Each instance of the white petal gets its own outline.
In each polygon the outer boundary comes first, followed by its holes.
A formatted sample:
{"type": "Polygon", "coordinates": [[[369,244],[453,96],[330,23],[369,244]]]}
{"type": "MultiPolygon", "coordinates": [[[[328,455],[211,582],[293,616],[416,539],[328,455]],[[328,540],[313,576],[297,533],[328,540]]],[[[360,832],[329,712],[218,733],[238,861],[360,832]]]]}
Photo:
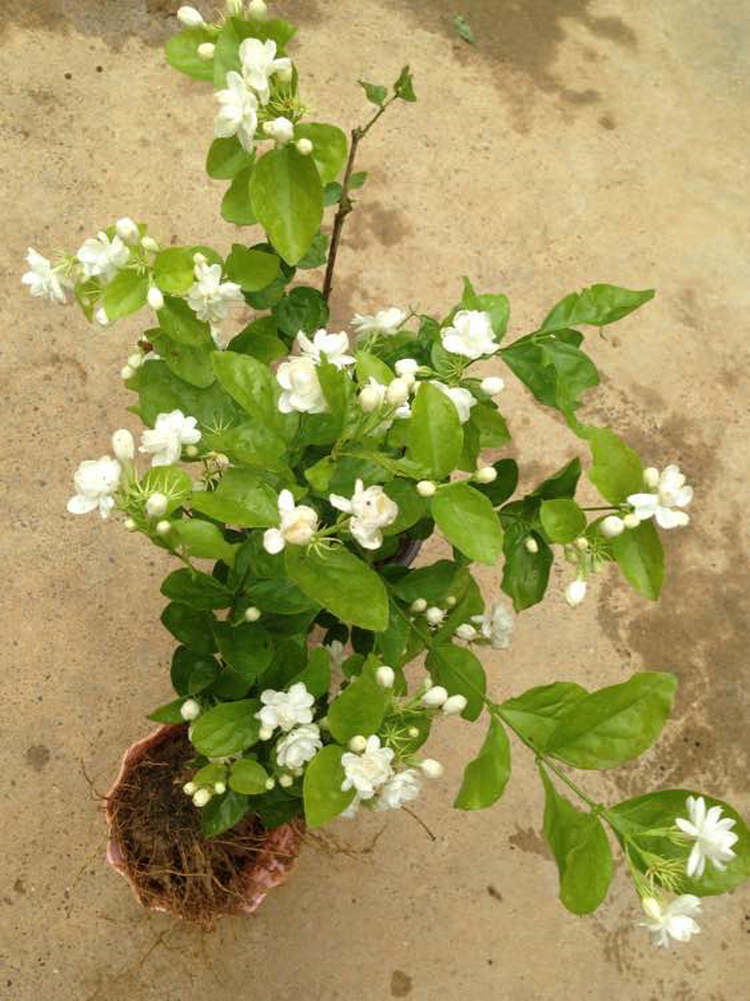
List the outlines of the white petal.
{"type": "Polygon", "coordinates": [[[99,503],[98,499],[86,497],[79,495],[75,495],[67,502],[67,512],[75,514],[83,514],[88,513],[94,510],[98,507],[99,503]]]}
{"type": "Polygon", "coordinates": [[[273,555],[282,551],[285,546],[285,541],[281,532],[277,529],[272,528],[267,530],[264,534],[263,539],[263,545],[266,552],[273,555]]]}

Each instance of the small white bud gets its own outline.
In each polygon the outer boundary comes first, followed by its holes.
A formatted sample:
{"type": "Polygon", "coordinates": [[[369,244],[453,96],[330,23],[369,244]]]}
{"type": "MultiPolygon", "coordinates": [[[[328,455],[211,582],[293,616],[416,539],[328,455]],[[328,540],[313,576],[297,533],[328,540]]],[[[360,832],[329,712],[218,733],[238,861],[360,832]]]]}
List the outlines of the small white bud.
{"type": "Polygon", "coordinates": [[[188,5],[184,5],[179,8],[176,15],[179,22],[185,27],[192,28],[202,26],[205,22],[200,12],[193,7],[188,5]]]}
{"type": "Polygon", "coordinates": [[[168,505],[168,499],[166,495],[160,492],[155,492],[148,497],[145,504],[145,509],[148,516],[158,518],[162,516],[166,513],[168,505]]]}
{"type": "Polygon", "coordinates": [[[111,442],[114,455],[120,462],[128,462],[133,460],[135,453],[135,444],[133,436],[129,430],[123,428],[115,431],[112,436],[111,442]]]}
{"type": "Polygon", "coordinates": [[[135,352],[128,356],[127,361],[127,365],[133,369],[138,369],[142,365],[143,361],[143,354],[139,351],[135,352]]]}
{"type": "Polygon", "coordinates": [[[270,791],[275,788],[276,782],[274,778],[271,777],[266,781],[265,786],[266,790],[270,791]]]}
{"type": "Polygon", "coordinates": [[[144,236],[141,241],[141,245],[146,251],[153,252],[157,252],[159,248],[157,241],[152,237],[148,236],[144,236]]]}
{"type": "Polygon", "coordinates": [[[148,304],[153,310],[157,311],[163,308],[164,304],[164,298],[160,289],[157,286],[153,285],[148,290],[147,298],[148,304]]]}
{"type": "Polygon", "coordinates": [[[140,239],[140,231],[135,221],[128,217],[124,217],[116,221],[115,227],[116,233],[124,243],[132,245],[138,243],[140,239]]]}
{"type": "Polygon", "coordinates": [[[385,689],[389,689],[393,687],[395,680],[395,672],[390,666],[382,665],[376,671],[375,677],[378,684],[385,689]]]}
{"type": "Polygon", "coordinates": [[[137,525],[134,519],[127,517],[124,522],[124,526],[128,532],[132,532],[137,529],[137,525]]]}
{"type": "Polygon", "coordinates": [[[226,8],[228,16],[243,16],[244,0],[227,0],[226,4],[226,8]]]}
{"type": "Polygon", "coordinates": [[[197,51],[199,58],[204,61],[209,61],[213,59],[215,51],[215,44],[208,42],[203,42],[198,46],[197,51]]]}
{"type": "Polygon", "coordinates": [[[273,736],[274,728],[265,724],[260,727],[259,734],[259,739],[265,741],[269,740],[273,736]]]}
{"type": "Polygon", "coordinates": [[[433,687],[433,683],[432,679],[430,675],[426,675],[422,681],[420,687],[420,692],[425,692],[429,690],[433,687]]]}
{"type": "Polygon", "coordinates": [[[624,528],[629,529],[634,529],[638,527],[640,523],[640,519],[638,517],[635,513],[632,512],[627,514],[623,517],[624,528]]]}
{"type": "Polygon", "coordinates": [[[182,705],[180,709],[180,714],[185,721],[193,721],[201,714],[201,705],[194,699],[187,699],[182,705]]]}
{"type": "Polygon", "coordinates": [[[499,394],[504,388],[504,382],[502,378],[498,377],[486,377],[481,381],[480,386],[482,391],[491,396],[499,394]]]}
{"type": "Polygon", "coordinates": [[[426,777],[433,779],[440,778],[444,773],[444,768],[442,764],[434,759],[423,759],[419,766],[426,777]]]}
{"type": "Polygon", "coordinates": [[[586,551],[589,547],[589,543],[588,539],[583,536],[579,536],[575,541],[575,546],[581,551],[586,551]]]}
{"type": "Polygon", "coordinates": [[[446,599],[446,605],[452,608],[458,603],[454,595],[450,595],[446,599]]]}
{"type": "Polygon", "coordinates": [[[296,147],[299,153],[304,156],[310,155],[313,151],[313,144],[310,139],[303,137],[296,142],[296,147]]]}
{"type": "Polygon", "coordinates": [[[193,255],[193,262],[195,266],[202,266],[208,264],[207,259],[203,253],[199,252],[195,252],[193,255]]]}
{"type": "Polygon", "coordinates": [[[373,386],[365,386],[359,394],[359,404],[362,410],[366,413],[371,413],[380,407],[381,403],[381,395],[377,388],[373,386]]]}
{"type": "Polygon", "coordinates": [[[125,365],[120,372],[121,379],[124,381],[128,381],[130,379],[135,375],[135,371],[129,365],[125,365]]]}
{"type": "Polygon", "coordinates": [[[367,741],[363,735],[355,735],[349,740],[348,744],[350,751],[357,754],[361,754],[366,749],[367,741]]]}
{"type": "Polygon", "coordinates": [[[221,781],[219,781],[214,784],[213,790],[214,789],[214,794],[221,795],[225,793],[227,788],[225,782],[221,781]]]}
{"type": "Polygon", "coordinates": [[[186,455],[191,458],[196,457],[199,453],[197,446],[192,444],[186,446],[185,451],[186,455]]]}
{"type": "Polygon", "coordinates": [[[426,599],[422,598],[417,598],[411,603],[410,609],[413,613],[420,614],[427,610],[427,603],[426,599]]]}
{"type": "Polygon", "coordinates": [[[287,774],[282,774],[278,780],[279,785],[284,788],[288,788],[293,785],[293,779],[291,775],[287,774]]]}
{"type": "Polygon", "coordinates": [[[436,486],[434,482],[426,480],[422,480],[417,482],[416,486],[417,492],[421,497],[428,498],[434,496],[436,490],[436,486]]]}
{"type": "Polygon", "coordinates": [[[532,536],[529,536],[525,539],[524,546],[527,552],[533,555],[539,553],[539,547],[536,539],[532,536]]]}
{"type": "Polygon", "coordinates": [[[287,144],[293,140],[294,132],[294,125],[289,119],[283,116],[279,116],[274,119],[263,124],[263,133],[274,140],[277,145],[282,146],[287,144]]]}
{"type": "Polygon", "coordinates": [[[439,708],[445,703],[448,698],[448,692],[443,686],[437,685],[430,688],[421,698],[421,704],[426,708],[439,708]]]}
{"type": "Polygon", "coordinates": [[[283,68],[276,73],[276,77],[279,82],[283,82],[288,83],[293,79],[293,69],[291,66],[283,68]]]}
{"type": "Polygon", "coordinates": [[[189,782],[185,783],[182,788],[184,793],[189,796],[191,796],[196,792],[197,788],[196,784],[190,780],[189,782]]]}
{"type": "Polygon", "coordinates": [[[162,520],[157,523],[155,527],[156,533],[161,536],[165,536],[169,534],[171,530],[171,525],[170,521],[166,520],[162,520]]]}
{"type": "Polygon", "coordinates": [[[462,623],[456,630],[456,635],[457,637],[466,641],[471,641],[477,637],[477,629],[469,623],[462,623]]]}
{"type": "Polygon", "coordinates": [[[442,706],[442,712],[446,715],[459,715],[464,711],[467,705],[467,700],[462,694],[456,694],[448,698],[442,706]]]}
{"type": "Polygon", "coordinates": [[[251,0],[247,8],[247,13],[252,17],[258,19],[264,19],[267,15],[268,8],[264,0],[251,0]]]}
{"type": "Polygon", "coordinates": [[[409,399],[409,387],[407,383],[404,379],[397,377],[392,380],[387,387],[386,392],[386,399],[389,404],[396,406],[403,404],[409,399]]]}
{"type": "Polygon", "coordinates": [[[658,469],[654,467],[647,467],[643,472],[643,480],[645,485],[650,488],[656,488],[659,483],[660,475],[658,469]]]}
{"type": "Polygon", "coordinates": [[[256,622],[260,619],[261,615],[261,611],[255,606],[251,606],[246,609],[244,613],[244,617],[245,621],[250,622],[256,622]]]}
{"type": "Polygon", "coordinates": [[[571,607],[576,607],[582,603],[585,597],[587,590],[587,585],[585,580],[579,578],[569,583],[565,589],[565,599],[571,607]]]}
{"type": "Polygon", "coordinates": [[[96,311],[95,316],[96,321],[101,327],[106,327],[109,325],[110,321],[105,309],[101,307],[96,311]]]}
{"type": "Polygon", "coordinates": [[[483,484],[487,484],[493,482],[497,477],[497,470],[492,466],[485,466],[478,469],[474,475],[476,482],[483,484]]]}
{"type": "Polygon", "coordinates": [[[207,805],[212,797],[212,792],[207,788],[200,788],[195,793],[192,798],[194,806],[201,808],[207,805]]]}
{"type": "Polygon", "coordinates": [[[614,538],[620,535],[625,529],[625,524],[624,519],[616,515],[609,515],[603,519],[599,525],[599,529],[602,535],[608,539],[614,538]]]}
{"type": "Polygon", "coordinates": [[[412,739],[419,737],[420,733],[419,729],[415,726],[408,727],[407,734],[412,739]]]}
{"type": "Polygon", "coordinates": [[[396,362],[394,367],[397,374],[401,377],[414,377],[420,366],[416,360],[412,358],[405,358],[396,362]]]}
{"type": "Polygon", "coordinates": [[[428,624],[432,626],[438,626],[443,620],[445,616],[445,612],[441,609],[433,605],[432,607],[428,608],[425,614],[428,624]]]}

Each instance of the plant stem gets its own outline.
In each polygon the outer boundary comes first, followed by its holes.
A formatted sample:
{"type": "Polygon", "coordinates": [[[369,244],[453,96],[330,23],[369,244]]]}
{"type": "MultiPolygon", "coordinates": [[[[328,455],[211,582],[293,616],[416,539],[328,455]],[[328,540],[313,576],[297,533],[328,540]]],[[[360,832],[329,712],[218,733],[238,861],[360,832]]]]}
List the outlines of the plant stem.
{"type": "Polygon", "coordinates": [[[342,185],[342,190],[337,211],[334,220],[331,241],[322,293],[324,300],[328,303],[333,285],[333,277],[343,226],[346,218],[353,209],[353,204],[349,196],[350,184],[357,151],[359,144],[397,96],[394,94],[382,105],[371,119],[363,126],[355,127],[351,133],[351,141],[349,153],[342,185]]]}

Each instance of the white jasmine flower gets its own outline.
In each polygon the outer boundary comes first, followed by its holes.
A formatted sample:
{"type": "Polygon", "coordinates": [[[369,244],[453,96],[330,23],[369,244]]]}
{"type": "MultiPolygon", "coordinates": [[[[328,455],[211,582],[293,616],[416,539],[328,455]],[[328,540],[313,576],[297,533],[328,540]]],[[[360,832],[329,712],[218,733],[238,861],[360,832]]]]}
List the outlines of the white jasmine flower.
{"type": "Polygon", "coordinates": [[[276,743],[276,753],[277,761],[280,767],[292,769],[300,768],[313,758],[322,747],[322,743],[318,726],[312,722],[296,726],[276,743]]]}
{"type": "Polygon", "coordinates": [[[115,228],[117,234],[124,243],[129,244],[136,244],[140,242],[140,231],[136,222],[131,217],[122,217],[116,221],[115,228]]]}
{"type": "Polygon", "coordinates": [[[201,788],[196,791],[193,796],[192,799],[194,805],[199,808],[205,807],[212,797],[212,792],[207,788],[201,788]]]}
{"type": "Polygon", "coordinates": [[[274,119],[267,121],[263,124],[263,131],[265,135],[274,140],[277,146],[283,146],[291,142],[294,136],[294,125],[289,119],[283,116],[279,116],[274,119]]]}
{"type": "Polygon", "coordinates": [[[251,623],[256,622],[261,618],[261,610],[255,606],[248,606],[243,614],[244,620],[251,623]]]}
{"type": "Polygon", "coordinates": [[[421,696],[421,704],[426,708],[441,708],[448,698],[448,691],[442,686],[436,685],[431,687],[421,696]]]}
{"type": "Polygon", "coordinates": [[[670,938],[680,942],[687,942],[694,935],[700,933],[700,927],[694,918],[700,913],[701,901],[697,896],[686,894],[673,899],[665,908],[656,897],[646,897],[642,899],[642,906],[648,920],[639,923],[651,932],[653,942],[658,947],[669,948],[670,938]]]}
{"type": "Polygon", "coordinates": [[[377,311],[374,315],[355,314],[351,322],[352,326],[358,336],[365,334],[378,334],[388,336],[395,334],[407,318],[407,313],[396,306],[377,311]]]}
{"type": "Polygon", "coordinates": [[[299,331],[296,339],[302,355],[312,359],[316,365],[321,363],[323,357],[339,370],[355,363],[356,359],[352,356],[346,353],[350,348],[348,335],[344,332],[337,333],[329,333],[322,328],[315,331],[311,341],[303,331],[299,331]]]}
{"type": "Polygon", "coordinates": [[[313,144],[311,140],[305,137],[303,137],[296,141],[296,147],[299,153],[304,156],[309,156],[313,151],[313,144]]]}
{"type": "Polygon", "coordinates": [[[421,790],[421,779],[419,773],[414,768],[407,768],[391,777],[386,783],[382,785],[379,792],[376,806],[377,810],[399,809],[406,803],[414,801],[418,797],[421,790]]]}
{"type": "Polygon", "coordinates": [[[213,790],[215,794],[220,795],[224,794],[226,791],[226,783],[222,781],[219,781],[214,784],[213,790]]]}
{"type": "Polygon", "coordinates": [[[166,513],[168,505],[168,498],[163,492],[155,492],[148,497],[145,504],[145,511],[148,516],[154,518],[158,518],[162,516],[166,513]]]}
{"type": "Polygon", "coordinates": [[[436,492],[436,485],[434,482],[426,480],[417,481],[416,487],[417,493],[424,498],[432,497],[436,492]]]}
{"type": "Polygon", "coordinates": [[[446,613],[445,611],[436,606],[428,607],[425,614],[425,616],[428,623],[431,627],[436,627],[440,625],[445,617],[446,613]]]}
{"type": "Polygon", "coordinates": [[[440,381],[432,380],[431,383],[448,397],[454,404],[458,413],[460,422],[465,424],[469,419],[471,409],[477,402],[473,395],[467,390],[461,387],[449,387],[440,381]]]}
{"type": "MultiPolygon", "coordinates": [[[[656,493],[638,493],[630,495],[627,499],[634,509],[634,515],[641,521],[654,517],[658,525],[665,529],[688,525],[689,517],[686,512],[674,509],[687,507],[693,499],[693,488],[686,484],[686,479],[677,465],[672,464],[664,468],[654,486],[656,493]]],[[[654,483],[652,475],[650,482],[654,483]]]]}
{"type": "Polygon", "coordinates": [[[434,759],[427,758],[422,761],[419,766],[425,776],[432,779],[440,778],[444,773],[444,768],[442,764],[434,759]]]}
{"type": "Polygon", "coordinates": [[[187,296],[187,303],[200,320],[215,325],[222,323],[227,317],[230,304],[244,302],[240,286],[233,282],[222,282],[222,270],[220,264],[209,265],[199,254],[196,259],[194,270],[196,281],[189,290],[187,296]]]}
{"type": "Polygon", "coordinates": [[[382,529],[392,524],[398,516],[398,506],[385,492],[382,486],[374,485],[364,489],[362,479],[355,482],[355,492],[350,500],[339,495],[331,494],[329,500],[332,506],[338,510],[352,515],[348,527],[352,535],[362,547],[371,550],[379,549],[383,542],[382,529]]]}
{"type": "Polygon", "coordinates": [[[153,237],[147,235],[142,237],[141,241],[141,245],[146,251],[154,253],[158,252],[159,246],[157,242],[153,237]]]}
{"type": "Polygon", "coordinates": [[[343,754],[341,761],[345,774],[345,778],[341,788],[343,792],[354,788],[360,799],[367,800],[374,796],[378,788],[385,784],[393,774],[391,763],[395,753],[391,748],[381,747],[380,737],[372,734],[367,740],[365,749],[360,755],[349,752],[343,754]]]}
{"type": "Polygon", "coordinates": [[[182,790],[186,795],[191,796],[196,792],[197,788],[196,784],[192,780],[183,785],[182,790]]]}
{"type": "Polygon", "coordinates": [[[197,700],[189,698],[184,702],[180,708],[180,714],[185,721],[193,721],[201,714],[201,708],[200,704],[197,700]]]}
{"type": "Polygon", "coordinates": [[[659,484],[660,475],[659,470],[655,467],[648,467],[643,470],[643,480],[645,485],[652,490],[656,488],[659,484]]]}
{"type": "Polygon", "coordinates": [[[396,372],[400,377],[408,379],[410,377],[413,379],[420,366],[418,362],[412,358],[405,358],[397,361],[394,367],[396,372]]]}
{"type": "Polygon", "coordinates": [[[164,304],[164,298],[160,289],[157,286],[153,285],[149,289],[147,295],[147,300],[148,304],[153,310],[157,311],[163,308],[164,304]]]}
{"type": "Polygon", "coordinates": [[[623,519],[616,515],[609,515],[603,519],[599,525],[599,529],[602,535],[608,539],[614,538],[620,535],[625,529],[625,523],[623,519]]]}
{"type": "Polygon", "coordinates": [[[274,729],[278,727],[287,734],[298,724],[311,724],[313,719],[314,696],[310,694],[303,682],[297,682],[291,686],[287,692],[268,689],[263,691],[260,697],[263,707],[255,714],[255,718],[260,720],[263,725],[274,729]]]}
{"type": "Polygon", "coordinates": [[[475,360],[485,355],[494,353],[497,349],[498,345],[494,337],[489,313],[485,312],[469,310],[460,310],[455,314],[452,325],[443,329],[441,333],[442,345],[446,351],[475,360]]]}
{"type": "Polygon", "coordinates": [[[55,302],[62,303],[66,302],[65,292],[57,273],[57,269],[52,267],[51,262],[32,248],[28,248],[26,259],[30,269],[23,275],[21,280],[23,284],[28,285],[31,295],[37,297],[43,297],[55,302]]]}
{"type": "Polygon", "coordinates": [[[199,58],[205,61],[209,61],[213,59],[215,54],[215,44],[210,42],[204,42],[198,45],[197,51],[199,58]]]}
{"type": "Polygon", "coordinates": [[[471,621],[476,624],[483,638],[488,639],[493,649],[508,649],[515,622],[515,615],[506,603],[499,601],[492,605],[490,609],[482,615],[472,616],[471,621]]]}
{"type": "Polygon", "coordinates": [[[735,825],[735,820],[727,817],[722,819],[723,808],[717,805],[713,806],[707,810],[704,797],[688,796],[686,802],[689,819],[677,818],[675,822],[678,828],[695,840],[687,864],[686,872],[689,877],[703,878],[707,859],[718,871],[723,871],[736,854],[732,847],[738,840],[738,835],[731,830],[735,825]]]}
{"type": "Polygon", "coordinates": [[[339,670],[344,660],[347,659],[347,655],[345,645],[340,641],[335,639],[329,644],[322,647],[327,650],[330,658],[332,669],[339,670]]]}
{"type": "Polygon", "coordinates": [[[472,641],[478,636],[477,629],[469,623],[464,623],[459,625],[456,631],[455,635],[459,638],[466,641],[472,641]]]}
{"type": "Polygon", "coordinates": [[[110,456],[104,456],[97,460],[86,460],[79,465],[73,478],[76,493],[67,503],[67,511],[74,514],[88,513],[98,508],[103,520],[108,517],[115,503],[113,495],[118,487],[121,473],[121,464],[110,456]]]}
{"type": "Polygon", "coordinates": [[[318,526],[318,515],[314,509],[305,505],[295,505],[293,494],[288,490],[282,490],[278,499],[278,505],[280,521],[279,527],[268,529],[263,535],[263,545],[266,551],[272,554],[280,552],[287,543],[295,545],[304,545],[312,541],[318,526]]]}
{"type": "Polygon", "coordinates": [[[123,428],[116,430],[113,434],[111,440],[114,457],[122,463],[132,461],[135,454],[135,444],[133,436],[129,430],[123,428]]]}
{"type": "Polygon", "coordinates": [[[276,373],[276,379],[282,390],[278,402],[278,408],[283,413],[297,412],[306,413],[321,413],[327,411],[327,404],[319,380],[315,363],[311,357],[304,355],[291,357],[280,365],[276,373]]]}
{"type": "Polygon", "coordinates": [[[467,700],[462,694],[455,694],[447,699],[442,706],[442,710],[443,714],[448,716],[461,714],[466,708],[467,704],[467,700]]]}
{"type": "Polygon", "coordinates": [[[376,669],[375,677],[377,682],[382,688],[389,689],[393,687],[395,680],[395,673],[392,667],[386,665],[382,665],[376,669]]]}
{"type": "Polygon", "coordinates": [[[491,376],[483,379],[480,384],[480,387],[482,391],[491,396],[498,395],[504,388],[505,384],[503,378],[491,376]]]}
{"type": "Polygon", "coordinates": [[[183,5],[178,10],[176,15],[179,22],[184,26],[189,28],[200,27],[205,23],[203,18],[199,11],[190,5],[183,5]]]}
{"type": "Polygon", "coordinates": [[[292,67],[291,60],[286,57],[276,58],[277,46],[275,41],[269,40],[263,42],[255,38],[246,38],[239,47],[239,54],[242,65],[243,75],[247,85],[256,91],[261,104],[267,104],[270,97],[270,78],[277,73],[290,71],[292,67]]]}
{"type": "Polygon", "coordinates": [[[410,386],[406,380],[400,377],[395,377],[388,385],[386,389],[386,401],[393,406],[399,406],[405,403],[409,397],[410,386]]]}
{"type": "Polygon", "coordinates": [[[497,470],[492,466],[484,466],[477,469],[474,478],[479,484],[488,484],[495,481],[497,477],[497,470]]]}
{"type": "Polygon", "coordinates": [[[77,260],[81,263],[85,278],[100,276],[107,282],[128,262],[130,251],[119,236],[115,235],[111,241],[104,231],[100,231],[95,238],[88,238],[79,249],[76,255],[77,260]]]}
{"type": "Polygon", "coordinates": [[[229,71],[226,76],[226,88],[218,91],[214,95],[220,106],[214,122],[214,136],[226,138],[236,135],[240,143],[245,150],[252,152],[254,145],[254,137],[257,127],[257,112],[258,104],[256,96],[248,87],[242,76],[235,71],[229,71]]]}
{"type": "Polygon", "coordinates": [[[171,412],[158,414],[153,429],[147,429],[142,433],[139,451],[153,455],[152,466],[169,466],[179,461],[183,445],[195,444],[202,438],[201,433],[197,428],[197,421],[195,417],[184,415],[180,409],[171,412]]]}

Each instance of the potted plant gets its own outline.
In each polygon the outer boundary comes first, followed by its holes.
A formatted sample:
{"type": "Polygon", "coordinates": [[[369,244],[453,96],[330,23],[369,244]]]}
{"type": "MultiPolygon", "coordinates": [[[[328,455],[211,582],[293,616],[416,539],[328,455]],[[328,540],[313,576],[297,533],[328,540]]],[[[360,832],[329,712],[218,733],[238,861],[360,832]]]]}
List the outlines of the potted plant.
{"type": "Polygon", "coordinates": [[[612,563],[639,594],[656,601],[665,575],[661,532],[687,525],[692,492],[678,466],[650,467],[610,428],[590,425],[578,417],[583,394],[599,382],[580,327],[603,328],[637,310],[654,294],[600,283],[561,298],[533,332],[510,339],[506,295],[476,291],[470,280],[442,315],[390,307],[352,318],[349,332],[330,331],[329,301],[343,226],[368,175],[354,168],[359,146],[389,107],[417,100],[408,65],[391,87],[360,82],[371,112],[348,136],[334,125],[308,120],[296,66],[286,52],[295,28],[268,16],[264,2],[231,0],[225,18],[210,24],[191,6],[179,9],[182,30],[167,44],[167,60],[178,70],[213,85],[219,106],[206,166],[209,176],[228,183],[220,208],[226,221],[260,229],[224,254],[209,246],[164,246],[126,216],[53,263],[30,249],[25,280],[34,296],[77,301],[88,318],[105,327],[145,307],[150,321],[121,372],[143,426],[139,443],[126,427],[113,434],[111,454],[79,465],[69,511],[116,517],[181,564],[164,579],[162,622],[177,641],[170,672],[176,698],[149,714],[162,727],[129,749],[107,801],[110,862],[126,875],[143,904],[208,924],[221,914],[252,910],[291,870],[304,832],[344,816],[406,807],[443,768],[425,749],[433,727],[479,723],[476,758],[468,762],[453,806],[463,811],[488,808],[500,799],[511,774],[511,741],[535,759],[545,794],[544,833],[559,869],[561,901],[577,915],[594,911],[607,895],[618,845],[658,946],[695,934],[702,897],[731,890],[750,875],[750,831],[735,810],[717,798],[691,789],[656,790],[614,805],[594,801],[577,772],[615,767],[640,755],[656,741],[672,706],[676,683],[672,674],[647,670],[592,693],[570,678],[496,699],[479,653],[508,648],[515,615],[543,600],[555,557],[570,564],[567,604],[580,605],[593,578],[612,563]],[[498,404],[504,384],[488,363],[501,363],[567,425],[581,453],[518,497],[518,464],[502,454],[512,437],[498,404]],[[474,562],[498,567],[501,596],[486,602],[470,570],[474,562]],[[449,545],[442,559],[413,567],[420,544],[436,533],[449,545]]]}

